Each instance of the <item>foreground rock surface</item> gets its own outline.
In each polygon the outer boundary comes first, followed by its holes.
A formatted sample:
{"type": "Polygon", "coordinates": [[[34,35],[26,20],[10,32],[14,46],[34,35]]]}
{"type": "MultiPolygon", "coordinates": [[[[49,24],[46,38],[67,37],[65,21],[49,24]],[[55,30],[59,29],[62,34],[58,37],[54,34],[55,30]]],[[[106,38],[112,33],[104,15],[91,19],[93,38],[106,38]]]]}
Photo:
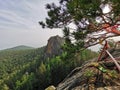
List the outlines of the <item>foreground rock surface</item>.
{"type": "MultiPolygon", "coordinates": [[[[86,62],[80,67],[75,68],[56,88],[58,90],[120,90],[120,74],[116,68],[114,63],[110,60],[105,62],[106,61],[96,62],[96,59],[92,60],[86,62]]],[[[120,64],[120,59],[118,58],[117,62],[120,64]]]]}

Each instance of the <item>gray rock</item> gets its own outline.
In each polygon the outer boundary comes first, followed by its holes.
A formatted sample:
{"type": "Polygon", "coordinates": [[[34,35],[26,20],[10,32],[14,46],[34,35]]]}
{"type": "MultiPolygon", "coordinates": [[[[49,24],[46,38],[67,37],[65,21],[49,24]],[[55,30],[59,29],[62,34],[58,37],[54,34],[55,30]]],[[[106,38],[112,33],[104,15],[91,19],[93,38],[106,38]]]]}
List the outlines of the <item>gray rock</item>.
{"type": "MultiPolygon", "coordinates": [[[[119,71],[109,68],[108,65],[110,63],[115,64],[111,61],[107,62],[103,61],[99,62],[95,62],[98,60],[95,61],[95,60],[96,59],[85,62],[85,64],[84,64],[80,67],[75,68],[56,88],[58,89],[56,90],[120,90],[120,89],[118,89],[120,86],[120,73],[117,72],[119,71]],[[114,88],[116,89],[113,89],[114,88]]],[[[117,61],[120,63],[120,60],[117,61]]]]}
{"type": "Polygon", "coordinates": [[[60,55],[63,51],[61,47],[62,47],[62,46],[65,42],[65,40],[61,37],[57,35],[57,36],[50,37],[48,41],[47,45],[45,49],[45,53],[44,57],[46,58],[50,58],[56,56],[56,55],[60,55]]]}

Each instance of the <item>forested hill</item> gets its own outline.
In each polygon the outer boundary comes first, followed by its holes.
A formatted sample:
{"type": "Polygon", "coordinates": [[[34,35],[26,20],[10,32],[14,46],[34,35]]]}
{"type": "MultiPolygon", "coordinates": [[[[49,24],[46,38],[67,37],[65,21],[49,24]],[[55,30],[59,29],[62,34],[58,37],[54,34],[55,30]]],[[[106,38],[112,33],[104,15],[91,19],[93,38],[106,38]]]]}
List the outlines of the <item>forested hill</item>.
{"type": "Polygon", "coordinates": [[[23,50],[34,49],[33,47],[23,45],[19,45],[21,46],[18,46],[6,49],[0,51],[4,51],[17,50],[23,50]]]}
{"type": "MultiPolygon", "coordinates": [[[[30,90],[28,89],[19,89],[17,88],[22,88],[20,87],[22,86],[18,87],[20,83],[18,83],[20,80],[21,84],[23,84],[22,80],[23,78],[26,79],[30,77],[34,76],[34,73],[36,69],[37,69],[39,65],[42,60],[41,58],[43,54],[44,50],[44,47],[39,48],[35,49],[34,49],[27,47],[23,46],[19,46],[19,47],[12,48],[10,49],[2,50],[0,53],[0,90],[30,90]],[[25,73],[28,73],[28,77],[25,76],[25,73]]],[[[28,81],[25,81],[24,84],[29,82],[29,78],[28,81]]]]}
{"type": "Polygon", "coordinates": [[[80,53],[73,54],[69,54],[66,52],[61,52],[59,44],[60,44],[62,38],[61,38],[57,36],[50,38],[46,47],[37,48],[37,49],[18,50],[9,50],[1,51],[0,54],[0,90],[43,90],[50,85],[55,85],[55,86],[63,80],[67,75],[72,70],[76,67],[81,65],[83,62],[92,58],[96,57],[97,53],[94,52],[90,50],[85,50],[80,53]],[[46,57],[48,58],[45,58],[46,57]]]}

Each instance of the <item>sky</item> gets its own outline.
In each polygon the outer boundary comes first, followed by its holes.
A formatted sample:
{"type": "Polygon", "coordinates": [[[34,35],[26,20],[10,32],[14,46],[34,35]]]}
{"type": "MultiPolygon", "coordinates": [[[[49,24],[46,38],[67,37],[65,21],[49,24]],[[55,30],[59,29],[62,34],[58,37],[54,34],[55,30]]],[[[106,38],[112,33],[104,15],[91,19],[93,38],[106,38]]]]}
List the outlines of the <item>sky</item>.
{"type": "MultiPolygon", "coordinates": [[[[45,17],[47,17],[47,10],[45,9],[45,5],[48,3],[53,3],[53,2],[57,4],[59,0],[0,0],[0,50],[13,47],[20,45],[25,45],[35,47],[41,47],[46,45],[47,44],[47,40],[52,36],[58,35],[62,36],[62,30],[58,29],[53,29],[51,30],[47,28],[46,29],[42,29],[38,22],[41,21],[45,20],[45,17]]],[[[105,13],[107,11],[105,10],[109,11],[109,9],[104,9],[105,13]]],[[[120,38],[119,36],[119,38],[115,38],[115,40],[119,40],[120,38]]]]}
{"type": "Polygon", "coordinates": [[[47,40],[52,36],[58,35],[62,36],[62,30],[54,29],[51,30],[47,28],[46,29],[42,29],[38,22],[44,20],[47,15],[47,9],[46,11],[45,6],[47,3],[51,3],[53,2],[58,3],[58,0],[0,0],[0,50],[2,49],[9,48],[20,45],[25,45],[35,47],[39,47],[43,46],[47,44],[47,40]]]}

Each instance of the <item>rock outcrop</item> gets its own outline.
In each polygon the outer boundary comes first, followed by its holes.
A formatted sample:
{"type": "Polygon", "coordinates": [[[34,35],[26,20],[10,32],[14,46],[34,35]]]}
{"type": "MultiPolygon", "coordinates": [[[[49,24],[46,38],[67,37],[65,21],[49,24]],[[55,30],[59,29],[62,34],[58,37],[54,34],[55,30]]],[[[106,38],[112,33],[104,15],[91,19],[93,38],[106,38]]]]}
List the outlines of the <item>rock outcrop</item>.
{"type": "Polygon", "coordinates": [[[62,48],[61,48],[64,43],[65,42],[63,38],[57,35],[58,36],[54,36],[49,39],[45,50],[45,54],[44,57],[46,58],[50,58],[54,56],[59,55],[62,53],[62,48]]]}
{"type": "MultiPolygon", "coordinates": [[[[86,62],[80,67],[75,68],[56,88],[58,89],[56,90],[120,90],[120,73],[116,67],[116,66],[110,57],[109,56],[105,58],[98,62],[96,57],[94,60],[90,60],[86,62]]],[[[111,49],[109,50],[113,56],[114,56],[120,66],[120,48],[116,48],[118,49],[111,49]]]]}
{"type": "MultiPolygon", "coordinates": [[[[114,68],[115,66],[113,62],[111,61],[106,61],[96,62],[96,59],[92,60],[91,60],[85,63],[80,67],[75,68],[57,87],[57,90],[120,90],[120,73],[115,69],[114,68]]],[[[118,61],[119,65],[120,63],[120,58],[118,61]]]]}

